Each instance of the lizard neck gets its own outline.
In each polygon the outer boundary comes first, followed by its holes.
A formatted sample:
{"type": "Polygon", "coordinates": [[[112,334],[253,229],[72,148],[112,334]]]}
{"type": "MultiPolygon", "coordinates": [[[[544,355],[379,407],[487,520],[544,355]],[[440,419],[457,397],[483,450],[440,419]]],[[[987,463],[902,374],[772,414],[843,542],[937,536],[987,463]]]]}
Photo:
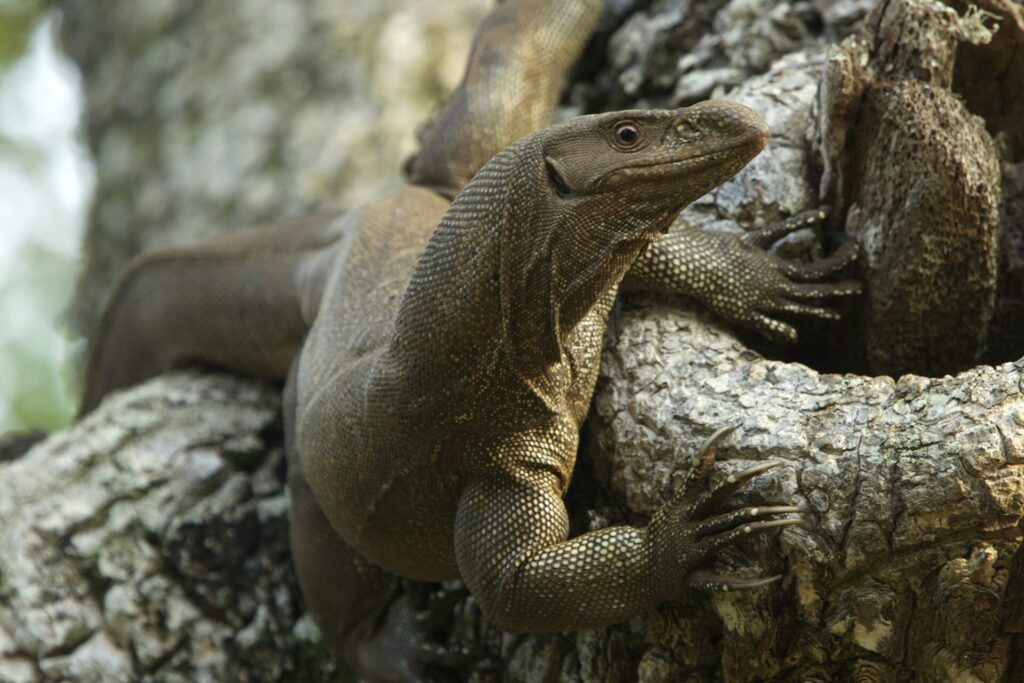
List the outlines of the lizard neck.
{"type": "MultiPolygon", "coordinates": [[[[443,384],[458,395],[477,395],[497,372],[499,386],[526,390],[554,412],[572,379],[564,348],[576,325],[597,306],[610,307],[610,295],[643,245],[586,244],[561,224],[564,214],[547,178],[539,150],[515,144],[490,161],[456,199],[431,238],[413,276],[395,321],[389,352],[399,365],[432,375],[431,390],[443,384]],[[452,387],[453,382],[463,385],[461,390],[452,387]]],[[[606,219],[595,211],[593,221],[606,219]]],[[[618,220],[610,210],[607,220],[618,220]]]]}

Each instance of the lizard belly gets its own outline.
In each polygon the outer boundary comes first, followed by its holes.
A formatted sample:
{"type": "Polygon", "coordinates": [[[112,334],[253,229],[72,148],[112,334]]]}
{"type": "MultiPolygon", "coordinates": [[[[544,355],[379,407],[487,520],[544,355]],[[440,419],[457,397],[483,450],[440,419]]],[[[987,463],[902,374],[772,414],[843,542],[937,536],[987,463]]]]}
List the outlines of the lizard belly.
{"type": "Polygon", "coordinates": [[[459,577],[454,548],[454,520],[458,502],[459,484],[456,479],[446,477],[433,466],[428,458],[423,465],[403,468],[391,479],[381,483],[381,495],[373,503],[374,511],[364,519],[361,531],[357,537],[357,551],[394,574],[417,580],[438,581],[459,577]]]}
{"type": "Polygon", "coordinates": [[[298,450],[304,473],[322,511],[336,531],[350,547],[391,573],[418,580],[443,580],[458,577],[454,551],[454,519],[461,482],[437,467],[436,427],[401,418],[388,411],[367,410],[366,381],[378,359],[373,355],[360,359],[332,382],[330,390],[321,391],[308,402],[298,428],[298,450]]]}
{"type": "Polygon", "coordinates": [[[405,187],[346,216],[345,237],[333,250],[315,319],[302,349],[298,379],[297,446],[304,473],[323,513],[349,546],[392,573],[414,579],[437,580],[456,577],[453,543],[454,504],[450,499],[450,485],[429,465],[434,443],[416,418],[399,419],[403,395],[401,385],[382,395],[370,388],[396,312],[420,254],[449,202],[423,188],[405,187]]]}

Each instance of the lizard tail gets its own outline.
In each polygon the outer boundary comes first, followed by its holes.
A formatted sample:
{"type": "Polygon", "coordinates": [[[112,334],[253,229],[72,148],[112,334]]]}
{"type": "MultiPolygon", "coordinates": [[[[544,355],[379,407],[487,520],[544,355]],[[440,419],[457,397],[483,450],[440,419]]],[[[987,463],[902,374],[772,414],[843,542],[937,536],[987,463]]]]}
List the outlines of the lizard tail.
{"type": "Polygon", "coordinates": [[[601,14],[604,0],[505,0],[489,13],[477,30],[463,79],[428,131],[418,154],[411,162],[409,173],[411,183],[432,188],[453,198],[486,162],[511,143],[550,124],[557,107],[564,79],[581,54],[601,14]]]}

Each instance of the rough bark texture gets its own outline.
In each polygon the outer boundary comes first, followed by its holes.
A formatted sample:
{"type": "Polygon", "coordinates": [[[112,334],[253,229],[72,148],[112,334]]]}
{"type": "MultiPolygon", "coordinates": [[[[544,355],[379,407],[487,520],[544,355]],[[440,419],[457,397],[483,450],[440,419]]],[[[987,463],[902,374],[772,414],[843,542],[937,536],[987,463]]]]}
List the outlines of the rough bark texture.
{"type": "Polygon", "coordinates": [[[921,2],[883,2],[866,22],[867,29],[830,51],[818,101],[825,170],[821,192],[845,220],[846,231],[858,238],[863,248],[864,312],[845,321],[849,338],[866,340],[852,350],[854,367],[865,367],[871,373],[897,376],[908,372],[935,375],[962,370],[978,363],[985,355],[995,303],[1001,195],[999,159],[983,120],[972,115],[952,90],[955,57],[960,40],[991,41],[991,34],[976,15],[962,20],[952,8],[921,2]]]}
{"type": "Polygon", "coordinates": [[[963,95],[969,109],[985,118],[987,128],[994,137],[1002,160],[1002,190],[1001,225],[999,251],[999,271],[996,300],[989,340],[989,361],[1003,361],[1021,356],[1021,332],[1024,328],[1024,84],[1024,5],[1003,0],[985,0],[978,5],[999,18],[1000,26],[989,47],[961,44],[954,74],[956,91],[963,95]],[[991,74],[992,78],[976,78],[977,73],[991,74]]]}
{"type": "Polygon", "coordinates": [[[301,672],[329,675],[333,668],[303,610],[301,596],[290,564],[278,393],[275,388],[230,377],[180,374],[162,378],[115,399],[68,431],[54,435],[19,458],[0,466],[0,681],[251,681],[274,680],[301,672]]]}
{"type": "Polygon", "coordinates": [[[928,379],[909,375],[896,382],[884,377],[822,375],[806,367],[758,358],[709,320],[665,306],[628,308],[604,357],[607,382],[597,398],[592,452],[600,478],[632,512],[649,512],[672,488],[673,480],[703,436],[730,419],[742,425],[727,453],[729,471],[766,457],[783,459],[788,467],[750,492],[752,502],[794,494],[811,513],[810,525],[781,534],[781,553],[729,554],[722,567],[749,567],[752,574],[784,573],[782,587],[766,593],[720,596],[702,602],[703,616],[687,615],[684,631],[717,641],[674,651],[693,662],[706,646],[721,655],[719,674],[727,680],[853,680],[863,666],[877,667],[877,680],[1002,680],[1019,624],[1021,570],[1020,525],[1024,511],[1024,479],[1019,466],[1024,455],[1024,402],[1020,382],[1024,363],[979,368],[955,377],[928,379]]]}
{"type": "MultiPolygon", "coordinates": [[[[513,681],[1024,681],[1024,362],[979,367],[941,379],[824,374],[786,359],[801,358],[834,367],[840,362],[823,356],[822,330],[800,329],[810,344],[771,361],[781,351],[732,332],[678,300],[626,299],[609,333],[599,387],[569,502],[576,531],[644,517],[672,493],[698,444],[717,427],[736,422],[713,477],[774,457],[787,466],[754,482],[745,495],[750,502],[795,497],[809,510],[809,524],[721,553],[715,569],[784,575],[780,583],[745,594],[693,595],[619,626],[547,637],[515,637],[492,629],[461,585],[409,586],[403,598],[430,617],[441,646],[471,649],[499,670],[435,671],[440,680],[513,681]]],[[[234,379],[185,374],[163,379],[109,401],[93,417],[0,468],[0,680],[244,680],[330,676],[301,608],[287,556],[275,393],[234,379]]],[[[826,53],[825,40],[848,37],[870,6],[855,2],[615,2],[569,93],[576,109],[683,103],[724,92],[762,112],[775,132],[766,152],[733,180],[687,210],[681,219],[714,229],[743,229],[816,206],[820,187],[843,189],[831,198],[857,194],[861,225],[885,225],[884,239],[895,240],[909,225],[891,178],[942,177],[947,157],[925,154],[913,131],[931,130],[950,156],[962,155],[958,133],[935,125],[963,126],[988,160],[992,134],[1002,167],[1000,272],[995,301],[982,299],[995,328],[1020,298],[1022,203],[1016,89],[1003,86],[998,117],[983,109],[992,92],[966,88],[962,43],[926,32],[958,23],[937,3],[891,0],[893,9],[924,14],[909,37],[945,47],[945,60],[925,59],[926,69],[953,70],[952,85],[989,132],[949,96],[950,82],[924,79],[911,51],[891,53],[915,78],[836,80],[836,63],[853,53],[826,53]],[[878,100],[873,147],[847,134],[868,91],[878,100]],[[826,159],[812,153],[812,136],[826,159]]],[[[93,250],[111,255],[90,278],[100,281],[148,238],[128,237],[142,206],[178,207],[187,220],[156,210],[146,224],[221,226],[283,215],[337,196],[331,174],[328,193],[296,199],[296,176],[310,159],[359,153],[345,143],[321,151],[317,135],[294,142],[288,121],[306,110],[301,96],[266,116],[280,136],[250,140],[251,126],[221,120],[219,88],[246,102],[246,87],[218,70],[183,78],[179,66],[167,67],[166,82],[189,96],[190,136],[178,137],[180,109],[114,114],[138,99],[117,93],[154,87],[153,72],[135,64],[154,40],[189,62],[193,51],[174,47],[176,32],[188,37],[216,12],[187,2],[153,2],[176,19],[122,47],[105,37],[122,34],[139,3],[125,1],[103,16],[69,0],[69,34],[90,86],[90,138],[98,154],[101,190],[94,214],[93,250]],[[266,159],[246,162],[254,174],[227,172],[197,136],[209,127],[211,139],[265,148],[266,159]],[[291,145],[304,151],[287,164],[267,163],[291,145]],[[274,192],[253,194],[251,179],[261,177],[274,192]],[[207,183],[222,188],[219,201],[209,201],[207,183]],[[153,159],[177,158],[177,171],[153,159]]],[[[1017,69],[1015,28],[964,59],[1017,69]]],[[[217,39],[219,60],[257,58],[253,42],[217,39]]],[[[329,119],[335,92],[306,89],[310,107],[329,119]]],[[[782,246],[794,253],[821,248],[809,230],[782,246]]],[[[1006,358],[1023,354],[1019,332],[1004,334],[1006,358]]],[[[96,305],[96,291],[85,291],[82,312],[96,305]]],[[[1010,17],[1017,5],[983,4],[1010,17]]],[[[991,160],[971,169],[990,180],[991,160]]],[[[264,1],[238,3],[258,13],[264,1]]],[[[991,220],[991,202],[976,214],[991,220]]],[[[843,227],[843,209],[830,227],[843,227]]]]}
{"type": "MultiPolygon", "coordinates": [[[[997,286],[996,304],[990,336],[990,360],[996,361],[1012,359],[1021,356],[1022,335],[1020,330],[1024,330],[1024,161],[1015,164],[1003,163],[1003,204],[1001,209],[1002,227],[999,248],[999,276],[997,286]]],[[[1024,73],[1020,80],[1024,84],[1024,73]]]]}

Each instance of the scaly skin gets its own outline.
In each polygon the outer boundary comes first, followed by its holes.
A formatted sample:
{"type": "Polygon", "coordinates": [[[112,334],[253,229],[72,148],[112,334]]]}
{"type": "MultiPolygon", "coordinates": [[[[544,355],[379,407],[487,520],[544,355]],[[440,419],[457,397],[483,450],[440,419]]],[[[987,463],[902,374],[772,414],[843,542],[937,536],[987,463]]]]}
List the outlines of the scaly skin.
{"type": "Polygon", "coordinates": [[[355,210],[141,258],[124,277],[107,309],[88,372],[83,413],[111,391],[177,365],[199,362],[262,376],[284,378],[293,553],[304,595],[329,644],[365,675],[380,680],[404,680],[416,676],[415,639],[408,614],[380,611],[397,576],[433,580],[462,577],[493,621],[516,632],[577,629],[624,620],[695,585],[740,588],[762,583],[710,576],[693,570],[719,548],[749,533],[794,523],[787,505],[718,513],[724,500],[773,463],[749,471],[702,498],[669,501],[647,527],[618,526],[570,539],[562,497],[572,475],[579,430],[594,389],[606,320],[620,283],[693,295],[734,321],[785,339],[794,334],[767,314],[781,310],[827,316],[830,312],[798,302],[853,291],[851,285],[813,282],[850,259],[846,253],[820,264],[797,267],[760,249],[805,219],[742,238],[681,232],[663,237],[681,208],[736,173],[763,145],[769,133],[757,114],[739,105],[714,101],[681,110],[620,112],[572,119],[519,139],[551,120],[559,84],[595,24],[602,3],[594,0],[507,0],[490,15],[475,43],[465,78],[429,135],[410,172],[414,184],[355,210]],[[395,632],[382,642],[380,624],[395,632]]]}

